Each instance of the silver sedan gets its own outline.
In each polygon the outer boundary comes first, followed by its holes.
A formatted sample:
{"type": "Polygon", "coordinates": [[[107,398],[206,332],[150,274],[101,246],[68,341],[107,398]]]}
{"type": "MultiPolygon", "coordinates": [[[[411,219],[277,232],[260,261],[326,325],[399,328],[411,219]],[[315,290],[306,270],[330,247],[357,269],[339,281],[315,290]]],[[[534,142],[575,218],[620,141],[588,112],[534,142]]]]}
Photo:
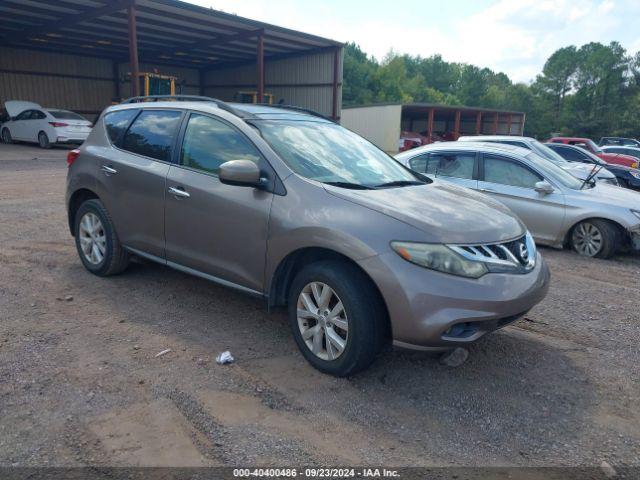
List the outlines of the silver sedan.
{"type": "Polygon", "coordinates": [[[529,150],[504,144],[476,142],[447,142],[424,146],[398,154],[395,158],[406,166],[420,173],[480,191],[502,202],[518,215],[531,232],[538,243],[560,248],[570,246],[579,254],[592,257],[609,258],[619,249],[624,247],[640,250],[640,193],[614,186],[580,180],[548,160],[529,150]]]}

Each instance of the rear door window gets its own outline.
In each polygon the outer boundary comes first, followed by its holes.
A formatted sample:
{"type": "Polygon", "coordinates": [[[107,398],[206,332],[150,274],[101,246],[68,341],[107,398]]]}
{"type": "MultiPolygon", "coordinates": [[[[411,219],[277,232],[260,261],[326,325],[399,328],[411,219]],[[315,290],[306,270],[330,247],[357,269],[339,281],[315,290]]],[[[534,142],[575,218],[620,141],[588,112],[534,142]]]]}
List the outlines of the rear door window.
{"type": "Polygon", "coordinates": [[[134,121],[129,128],[124,137],[122,144],[123,149],[134,153],[155,159],[168,162],[171,160],[172,147],[177,131],[182,113],[181,111],[173,110],[145,110],[134,121]]]}
{"type": "Polygon", "coordinates": [[[131,121],[137,114],[140,111],[136,109],[127,109],[129,110],[124,110],[107,113],[104,118],[104,123],[108,136],[112,143],[117,144],[119,140],[124,133],[131,121]]]}
{"type": "Polygon", "coordinates": [[[497,156],[489,155],[484,155],[484,181],[497,184],[513,186],[525,188],[535,188],[535,184],[543,180],[542,177],[525,166],[516,161],[497,156]]]}
{"type": "Polygon", "coordinates": [[[425,173],[439,177],[444,176],[465,179],[473,179],[475,160],[476,155],[472,152],[461,152],[457,153],[431,153],[428,160],[426,172],[425,173]]]}
{"type": "Polygon", "coordinates": [[[30,119],[33,111],[32,110],[28,110],[20,113],[15,119],[16,121],[26,120],[30,119]]]}
{"type": "Polygon", "coordinates": [[[224,122],[211,117],[193,113],[190,117],[185,131],[181,154],[181,164],[187,167],[218,175],[220,165],[230,160],[249,160],[257,164],[260,160],[260,155],[257,150],[243,134],[224,122]]]}

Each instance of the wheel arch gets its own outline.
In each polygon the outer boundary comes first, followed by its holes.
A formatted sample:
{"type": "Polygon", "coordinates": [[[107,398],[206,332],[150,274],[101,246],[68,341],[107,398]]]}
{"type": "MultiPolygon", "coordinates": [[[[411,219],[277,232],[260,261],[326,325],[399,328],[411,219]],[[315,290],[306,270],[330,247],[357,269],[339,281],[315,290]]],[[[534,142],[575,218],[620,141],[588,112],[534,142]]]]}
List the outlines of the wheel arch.
{"type": "Polygon", "coordinates": [[[70,232],[72,236],[75,236],[74,228],[75,224],[75,220],[76,214],[80,206],[86,201],[92,199],[100,199],[98,195],[90,189],[84,188],[80,188],[73,193],[69,199],[68,206],[68,220],[70,232]]]}
{"type": "Polygon", "coordinates": [[[568,228],[563,241],[563,246],[566,247],[570,246],[571,241],[571,237],[576,226],[585,221],[593,220],[597,220],[601,221],[606,222],[614,226],[618,231],[620,235],[620,239],[624,242],[628,241],[629,237],[629,234],[627,230],[623,225],[616,221],[609,218],[602,217],[596,216],[589,216],[577,220],[568,228]]]}
{"type": "Polygon", "coordinates": [[[388,308],[386,302],[377,285],[364,269],[355,261],[349,257],[343,254],[331,249],[323,247],[304,247],[291,252],[285,257],[280,262],[274,271],[268,287],[268,304],[269,308],[286,306],[289,289],[297,273],[305,266],[320,261],[337,261],[344,262],[358,269],[370,283],[370,285],[378,296],[384,308],[387,321],[387,329],[386,336],[391,337],[391,325],[388,308]]]}

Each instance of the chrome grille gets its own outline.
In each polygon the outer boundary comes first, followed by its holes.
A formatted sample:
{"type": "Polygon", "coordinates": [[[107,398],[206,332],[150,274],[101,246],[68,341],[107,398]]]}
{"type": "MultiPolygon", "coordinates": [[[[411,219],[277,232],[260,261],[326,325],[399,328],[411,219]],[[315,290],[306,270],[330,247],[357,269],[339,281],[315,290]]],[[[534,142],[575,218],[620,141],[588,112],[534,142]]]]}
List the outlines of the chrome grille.
{"type": "Polygon", "coordinates": [[[487,244],[463,245],[449,245],[447,246],[468,260],[483,262],[488,266],[490,271],[498,272],[503,271],[529,271],[535,267],[536,255],[536,246],[531,236],[529,233],[513,241],[487,244]]]}

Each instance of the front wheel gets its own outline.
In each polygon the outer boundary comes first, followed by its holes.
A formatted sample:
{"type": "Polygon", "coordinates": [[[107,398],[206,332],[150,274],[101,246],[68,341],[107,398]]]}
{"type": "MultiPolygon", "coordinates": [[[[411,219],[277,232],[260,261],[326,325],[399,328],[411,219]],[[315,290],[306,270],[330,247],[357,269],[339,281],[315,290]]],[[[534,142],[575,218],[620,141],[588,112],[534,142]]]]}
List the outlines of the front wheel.
{"type": "Polygon", "coordinates": [[[100,200],[92,199],[84,202],[79,208],[75,216],[75,222],[74,231],[77,250],[81,260],[86,269],[97,276],[108,276],[117,274],[125,270],[129,262],[129,256],[120,243],[108,212],[100,200]]]}
{"type": "Polygon", "coordinates": [[[290,326],[296,342],[301,352],[310,364],[322,372],[341,377],[354,374],[368,367],[374,360],[385,341],[387,316],[385,307],[377,292],[366,275],[356,267],[340,261],[324,261],[311,264],[303,268],[296,276],[290,288],[288,302],[290,326]]]}
{"type": "Polygon", "coordinates": [[[9,144],[13,143],[12,137],[10,132],[8,128],[4,128],[2,131],[2,140],[5,144],[9,144]]]}
{"type": "Polygon", "coordinates": [[[583,221],[574,227],[571,238],[571,245],[576,252],[581,255],[590,257],[609,258],[615,254],[619,246],[619,232],[615,226],[604,220],[592,219],[583,221]]]}
{"type": "Polygon", "coordinates": [[[47,134],[43,131],[40,131],[38,135],[38,143],[40,147],[40,148],[47,149],[51,148],[51,145],[47,134]]]}

